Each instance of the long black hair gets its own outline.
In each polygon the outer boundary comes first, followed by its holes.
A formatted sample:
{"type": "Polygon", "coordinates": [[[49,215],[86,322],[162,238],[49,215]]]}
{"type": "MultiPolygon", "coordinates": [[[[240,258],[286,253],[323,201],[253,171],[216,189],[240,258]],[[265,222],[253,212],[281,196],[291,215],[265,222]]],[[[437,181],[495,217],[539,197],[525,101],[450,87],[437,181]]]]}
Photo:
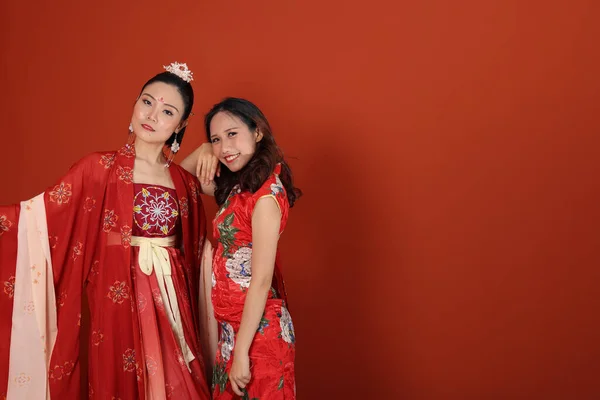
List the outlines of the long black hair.
{"type": "MultiPolygon", "coordinates": [[[[185,121],[190,116],[194,101],[194,94],[193,89],[190,83],[185,81],[178,76],[170,72],[166,71],[156,75],[145,83],[140,92],[140,96],[146,87],[155,82],[162,82],[174,86],[178,91],[181,96],[184,103],[184,108],[181,121],[185,121]]],[[[178,134],[174,132],[165,143],[166,146],[170,146],[176,138],[179,144],[181,144],[186,128],[187,127],[183,127],[178,134]]]]}
{"type": "Polygon", "coordinates": [[[286,191],[289,204],[292,208],[296,200],[302,195],[302,191],[294,186],[292,173],[290,168],[284,159],[283,153],[276,143],[268,121],[258,107],[248,100],[238,98],[228,97],[212,107],[205,117],[205,129],[208,141],[210,142],[210,124],[215,115],[221,111],[237,117],[246,125],[251,132],[258,131],[262,134],[262,138],[257,144],[256,150],[249,162],[239,171],[234,173],[224,165],[221,166],[220,177],[215,177],[216,188],[215,197],[218,205],[222,205],[235,185],[239,184],[242,191],[256,192],[270,176],[278,163],[281,163],[281,172],[279,177],[286,191]]]}

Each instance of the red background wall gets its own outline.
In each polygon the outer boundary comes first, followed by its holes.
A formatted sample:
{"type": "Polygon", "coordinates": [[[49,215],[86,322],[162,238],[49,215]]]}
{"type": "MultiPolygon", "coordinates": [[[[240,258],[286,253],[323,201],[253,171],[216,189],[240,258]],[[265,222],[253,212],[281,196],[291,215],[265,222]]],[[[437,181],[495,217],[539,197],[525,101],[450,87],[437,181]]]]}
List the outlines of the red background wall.
{"type": "MultiPolygon", "coordinates": [[[[108,0],[93,6],[85,2],[0,2],[1,55],[0,100],[3,145],[0,160],[0,203],[10,203],[33,196],[55,181],[71,164],[88,152],[118,148],[124,141],[133,103],[143,82],[171,61],[185,61],[194,70],[197,101],[182,152],[186,154],[203,140],[202,114],[225,95],[248,97],[265,111],[306,195],[294,209],[281,245],[298,340],[297,379],[300,399],[352,398],[457,399],[600,399],[600,329],[599,266],[600,224],[599,155],[600,61],[598,49],[600,7],[597,1],[405,1],[377,0],[367,2],[281,1],[231,1],[131,2],[108,0]]],[[[209,198],[208,216],[216,209],[209,198]]]]}

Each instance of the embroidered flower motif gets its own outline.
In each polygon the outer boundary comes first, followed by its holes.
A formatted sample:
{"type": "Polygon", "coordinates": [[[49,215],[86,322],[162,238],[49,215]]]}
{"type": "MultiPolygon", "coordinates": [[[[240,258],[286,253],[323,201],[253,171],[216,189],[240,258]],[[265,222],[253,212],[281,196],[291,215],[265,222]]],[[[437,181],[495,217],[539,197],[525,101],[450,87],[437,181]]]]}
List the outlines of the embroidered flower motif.
{"type": "Polygon", "coordinates": [[[158,365],[156,361],[153,357],[147,355],[146,358],[146,367],[149,375],[151,376],[155,375],[158,369],[158,365]]]}
{"type": "Polygon", "coordinates": [[[131,243],[132,231],[131,227],[130,227],[126,225],[121,227],[121,241],[122,245],[126,248],[129,248],[131,243]]]}
{"type": "Polygon", "coordinates": [[[63,307],[67,298],[67,293],[64,289],[60,294],[57,299],[57,306],[59,307],[63,307]]]}
{"type": "Polygon", "coordinates": [[[63,377],[68,376],[71,374],[74,368],[74,363],[69,361],[67,361],[62,365],[58,364],[51,368],[49,374],[50,379],[57,380],[62,380],[63,377]]]}
{"type": "Polygon", "coordinates": [[[159,236],[167,235],[172,232],[176,225],[174,222],[179,216],[179,209],[176,199],[165,188],[157,187],[147,187],[138,192],[134,199],[134,221],[140,229],[154,236],[161,235],[159,236]]]}
{"type": "Polygon", "coordinates": [[[15,383],[20,387],[26,386],[31,381],[31,377],[28,375],[24,373],[20,373],[16,378],[15,376],[15,383]]]}
{"type": "Polygon", "coordinates": [[[251,265],[252,249],[249,247],[241,247],[233,254],[232,258],[227,259],[226,264],[227,276],[243,288],[249,288],[251,277],[251,265]]]}
{"type": "Polygon", "coordinates": [[[115,214],[114,210],[111,210],[105,209],[104,213],[103,226],[103,231],[108,233],[109,232],[110,232],[113,227],[115,227],[119,217],[115,214]]]}
{"type": "Polygon", "coordinates": [[[49,194],[51,203],[54,202],[60,205],[68,203],[72,195],[72,185],[61,182],[60,184],[55,186],[49,194]]]}
{"type": "Polygon", "coordinates": [[[136,369],[136,365],[135,350],[133,349],[127,349],[123,355],[123,370],[129,372],[134,372],[136,369]]]}
{"type": "Polygon", "coordinates": [[[126,285],[126,282],[115,281],[114,285],[110,287],[107,297],[112,300],[116,304],[123,304],[124,300],[129,298],[129,289],[126,285]]]}
{"type": "Polygon", "coordinates": [[[152,292],[154,300],[154,302],[157,308],[162,309],[160,310],[164,309],[164,305],[162,297],[159,290],[158,289],[154,289],[152,292]]]}
{"type": "Polygon", "coordinates": [[[295,343],[295,336],[293,324],[291,317],[286,307],[281,306],[281,310],[280,321],[281,332],[281,336],[286,343],[291,344],[295,343]]]}
{"type": "Polygon", "coordinates": [[[180,208],[181,216],[184,217],[188,217],[188,210],[189,212],[188,204],[188,200],[186,197],[182,197],[180,200],[180,208]]]}
{"type": "Polygon", "coordinates": [[[116,153],[108,153],[103,155],[102,155],[99,161],[100,164],[104,166],[105,170],[111,168],[114,162],[116,157],[116,153]]]}
{"type": "Polygon", "coordinates": [[[137,297],[138,309],[140,312],[144,312],[146,308],[147,304],[147,300],[145,296],[140,292],[138,292],[137,297]]]}
{"type": "Polygon", "coordinates": [[[58,241],[58,236],[49,236],[49,244],[50,248],[55,249],[57,245],[58,241]]]}
{"type": "Polygon", "coordinates": [[[225,362],[229,360],[235,344],[234,331],[232,325],[226,322],[221,322],[221,333],[220,337],[221,347],[221,354],[225,362]]]}
{"type": "Polygon", "coordinates": [[[73,252],[72,257],[74,261],[76,261],[78,257],[82,255],[83,244],[81,242],[77,241],[75,246],[73,248],[73,252]]]}
{"type": "Polygon", "coordinates": [[[127,184],[129,184],[133,182],[133,169],[129,167],[123,167],[119,166],[117,169],[117,174],[120,180],[121,180],[127,184]]]}
{"type": "Polygon", "coordinates": [[[131,158],[135,156],[135,151],[134,146],[129,145],[125,145],[119,150],[119,154],[128,158],[131,158]]]}
{"type": "Polygon", "coordinates": [[[93,331],[91,336],[92,344],[95,346],[99,346],[103,341],[104,335],[99,331],[93,331]]]}
{"type": "Polygon", "coordinates": [[[63,371],[65,375],[69,376],[72,372],[73,371],[75,366],[73,362],[69,361],[68,361],[64,363],[63,367],[63,371]]]}
{"type": "Polygon", "coordinates": [[[34,264],[31,268],[31,275],[33,279],[32,281],[34,284],[38,284],[39,283],[38,278],[40,278],[42,274],[38,269],[37,271],[37,266],[35,265],[34,264]]]}
{"type": "Polygon", "coordinates": [[[30,302],[25,303],[24,308],[24,310],[26,313],[31,315],[35,310],[35,305],[33,301],[28,301],[30,302]]]}
{"type": "Polygon", "coordinates": [[[15,278],[16,277],[12,276],[7,279],[9,280],[4,282],[4,293],[8,295],[10,297],[8,298],[13,298],[14,294],[15,278]]]}
{"type": "Polygon", "coordinates": [[[197,203],[198,197],[200,196],[201,192],[200,188],[199,187],[194,181],[190,182],[189,189],[191,196],[192,201],[195,203],[197,203]]]}
{"type": "Polygon", "coordinates": [[[94,198],[90,197],[86,197],[85,202],[84,200],[83,208],[85,212],[91,212],[95,207],[96,201],[94,198]]]}
{"type": "Polygon", "coordinates": [[[99,272],[99,260],[95,260],[92,264],[90,270],[90,277],[92,277],[96,276],[99,272]]]}
{"type": "Polygon", "coordinates": [[[284,188],[282,183],[278,175],[276,175],[276,182],[270,185],[271,193],[272,195],[276,196],[279,194],[283,194],[284,192],[284,188]]]}
{"type": "Polygon", "coordinates": [[[9,231],[13,224],[7,217],[6,215],[0,215],[0,238],[4,233],[9,231]]]}

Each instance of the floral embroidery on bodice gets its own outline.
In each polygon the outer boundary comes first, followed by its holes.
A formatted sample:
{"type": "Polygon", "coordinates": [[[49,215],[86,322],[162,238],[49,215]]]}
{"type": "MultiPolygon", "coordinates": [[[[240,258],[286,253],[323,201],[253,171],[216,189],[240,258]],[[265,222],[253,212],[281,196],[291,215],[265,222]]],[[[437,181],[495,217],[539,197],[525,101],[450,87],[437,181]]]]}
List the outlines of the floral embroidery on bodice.
{"type": "Polygon", "coordinates": [[[134,186],[133,222],[134,221],[133,236],[156,237],[170,236],[176,234],[179,221],[179,208],[175,189],[171,189],[166,187],[156,185],[140,184],[135,183],[134,186]]]}

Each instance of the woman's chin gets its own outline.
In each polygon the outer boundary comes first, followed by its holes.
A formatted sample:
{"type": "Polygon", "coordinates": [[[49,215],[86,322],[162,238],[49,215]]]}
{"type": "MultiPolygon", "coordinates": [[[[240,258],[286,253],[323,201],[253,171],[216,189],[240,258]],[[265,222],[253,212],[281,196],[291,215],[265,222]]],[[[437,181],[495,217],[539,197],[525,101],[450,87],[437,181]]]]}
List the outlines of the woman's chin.
{"type": "Polygon", "coordinates": [[[135,132],[137,140],[138,140],[145,143],[145,144],[154,145],[162,144],[164,145],[167,140],[168,140],[170,136],[164,137],[166,135],[162,135],[155,133],[157,132],[149,132],[143,131],[145,132],[135,132]]]}

